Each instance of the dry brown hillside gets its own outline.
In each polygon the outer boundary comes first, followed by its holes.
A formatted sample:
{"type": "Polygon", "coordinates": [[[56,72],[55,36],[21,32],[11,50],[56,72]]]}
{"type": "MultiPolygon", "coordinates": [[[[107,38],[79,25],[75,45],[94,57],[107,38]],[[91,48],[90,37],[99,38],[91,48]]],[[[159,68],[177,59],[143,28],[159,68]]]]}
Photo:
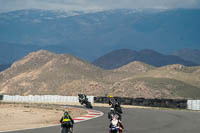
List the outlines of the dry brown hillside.
{"type": "Polygon", "coordinates": [[[140,73],[130,76],[119,81],[115,83],[112,87],[113,93],[116,95],[122,94],[122,96],[136,97],[161,98],[188,98],[199,99],[200,97],[200,67],[187,67],[182,65],[176,64],[174,65],[170,65],[158,68],[155,68],[144,73],[140,73]]]}
{"type": "Polygon", "coordinates": [[[73,56],[66,54],[56,54],[43,50],[31,53],[22,59],[16,62],[8,69],[0,73],[0,93],[5,94],[32,95],[36,94],[64,95],[76,95],[79,93],[86,93],[87,95],[104,96],[111,94],[116,96],[133,97],[158,98],[200,98],[200,67],[187,67],[180,65],[172,65],[156,68],[141,62],[133,62],[114,70],[104,70],[73,56]]]}
{"type": "Polygon", "coordinates": [[[134,74],[139,73],[146,72],[153,69],[154,68],[156,68],[152,66],[139,61],[135,61],[133,62],[132,62],[117,69],[116,69],[112,71],[119,72],[125,72],[134,74]]]}
{"type": "Polygon", "coordinates": [[[103,70],[92,65],[84,61],[74,57],[70,55],[64,54],[58,55],[47,51],[41,50],[42,51],[35,52],[28,55],[23,59],[19,61],[14,63],[10,68],[0,74],[0,88],[1,93],[12,94],[19,94],[23,95],[34,94],[48,94],[71,95],[77,95],[77,93],[84,92],[88,94],[93,94],[91,95],[97,94],[97,95],[103,92],[107,85],[102,81],[103,70]]]}
{"type": "Polygon", "coordinates": [[[132,62],[119,68],[111,70],[107,70],[106,72],[108,73],[104,75],[105,82],[106,81],[110,81],[111,85],[112,84],[126,78],[131,77],[138,74],[147,72],[148,71],[153,70],[155,67],[152,66],[138,61],[133,61],[135,62],[132,62]]]}

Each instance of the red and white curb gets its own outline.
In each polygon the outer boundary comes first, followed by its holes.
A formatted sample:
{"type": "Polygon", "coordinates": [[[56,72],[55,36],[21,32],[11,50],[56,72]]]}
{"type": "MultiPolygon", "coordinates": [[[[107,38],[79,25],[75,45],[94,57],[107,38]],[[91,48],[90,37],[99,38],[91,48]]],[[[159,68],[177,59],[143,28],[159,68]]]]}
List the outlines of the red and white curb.
{"type": "Polygon", "coordinates": [[[77,117],[73,119],[75,123],[76,123],[88,120],[100,117],[104,115],[104,113],[96,110],[87,110],[88,114],[80,117],[77,117]]]}

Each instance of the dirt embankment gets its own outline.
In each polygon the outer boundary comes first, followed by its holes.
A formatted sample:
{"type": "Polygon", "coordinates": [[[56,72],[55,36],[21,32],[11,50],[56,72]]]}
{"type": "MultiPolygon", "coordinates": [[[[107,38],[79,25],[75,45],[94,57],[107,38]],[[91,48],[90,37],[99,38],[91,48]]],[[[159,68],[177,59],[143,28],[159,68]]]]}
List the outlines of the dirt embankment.
{"type": "Polygon", "coordinates": [[[26,104],[0,103],[0,131],[15,130],[29,128],[35,128],[59,124],[59,121],[63,114],[63,111],[68,111],[72,117],[73,118],[86,114],[86,111],[79,109],[70,107],[66,107],[58,105],[42,104],[26,104]]]}

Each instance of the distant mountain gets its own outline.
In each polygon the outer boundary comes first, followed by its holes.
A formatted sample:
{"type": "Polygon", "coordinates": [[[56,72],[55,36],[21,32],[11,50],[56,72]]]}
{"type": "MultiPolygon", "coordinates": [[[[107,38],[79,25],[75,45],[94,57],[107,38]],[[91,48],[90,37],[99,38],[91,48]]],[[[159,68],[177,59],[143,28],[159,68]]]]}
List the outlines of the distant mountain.
{"type": "Polygon", "coordinates": [[[164,55],[153,50],[147,50],[136,51],[128,49],[121,49],[119,50],[113,51],[99,58],[93,62],[93,64],[100,67],[104,69],[111,69],[118,68],[129,63],[134,61],[138,61],[143,62],[150,65],[158,67],[173,64],[182,64],[186,66],[194,66],[198,65],[194,63],[189,61],[186,61],[181,58],[177,56],[171,55],[164,55]]]}
{"type": "Polygon", "coordinates": [[[197,75],[200,74],[200,67],[188,67],[181,65],[171,65],[157,68],[140,62],[132,62],[118,69],[110,70],[104,70],[97,67],[76,57],[66,54],[56,54],[45,50],[41,50],[29,54],[22,59],[16,62],[9,68],[4,71],[0,72],[0,94],[19,95],[70,95],[77,96],[78,93],[84,93],[88,95],[101,96],[107,96],[111,94],[115,96],[135,97],[154,98],[187,98],[200,99],[200,80],[197,75]]]}
{"type": "Polygon", "coordinates": [[[10,67],[11,65],[12,64],[1,65],[0,63],[0,72],[10,67]]]}
{"type": "Polygon", "coordinates": [[[185,60],[193,62],[200,65],[200,50],[198,49],[182,49],[174,53],[174,55],[178,56],[185,60]]]}
{"type": "Polygon", "coordinates": [[[106,54],[106,55],[100,57],[93,62],[93,64],[99,67],[106,69],[111,69],[118,68],[129,63],[133,61],[132,58],[136,56],[137,56],[137,51],[135,51],[128,49],[122,49],[118,50],[112,51],[111,52],[106,54]]]}
{"type": "MultiPolygon", "coordinates": [[[[31,46],[32,47],[28,50],[35,51],[35,47],[48,50],[57,53],[68,53],[88,61],[92,61],[110,51],[123,48],[139,50],[144,49],[152,49],[164,53],[168,53],[185,47],[190,48],[200,48],[200,37],[199,39],[200,32],[199,28],[200,26],[200,9],[188,9],[166,10],[162,11],[158,10],[148,10],[120,9],[89,13],[79,12],[62,12],[46,10],[39,10],[33,9],[31,10],[21,10],[0,14],[0,41],[10,45],[14,51],[19,47],[10,44],[20,44],[20,48],[31,46]]],[[[22,57],[18,58],[18,54],[22,55],[26,55],[27,51],[22,50],[21,52],[13,53],[13,57],[5,61],[12,62],[22,57]]],[[[4,50],[6,54],[3,55],[4,56],[9,58],[12,53],[7,49],[3,48],[0,42],[0,50],[4,50]]],[[[0,58],[4,58],[2,55],[0,54],[0,58]]]]}

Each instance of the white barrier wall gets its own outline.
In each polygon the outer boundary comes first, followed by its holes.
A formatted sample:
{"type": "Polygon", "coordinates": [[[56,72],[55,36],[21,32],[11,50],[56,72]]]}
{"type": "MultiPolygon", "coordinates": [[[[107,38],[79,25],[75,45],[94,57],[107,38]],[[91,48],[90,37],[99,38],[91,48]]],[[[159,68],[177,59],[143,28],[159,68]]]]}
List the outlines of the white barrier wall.
{"type": "MultiPolygon", "coordinates": [[[[35,102],[43,103],[47,102],[45,103],[58,103],[61,102],[59,103],[67,102],[76,103],[80,102],[78,100],[78,96],[67,96],[51,95],[35,95],[23,96],[15,95],[17,96],[4,95],[3,97],[3,101],[12,102],[32,102],[36,103],[35,102]]],[[[187,103],[187,109],[192,110],[200,110],[200,100],[188,100],[187,103]]],[[[92,103],[94,103],[94,96],[87,96],[88,100],[92,103]]]]}
{"type": "Polygon", "coordinates": [[[200,100],[188,100],[187,103],[187,109],[192,110],[200,110],[200,100]]]}
{"type": "MultiPolygon", "coordinates": [[[[46,103],[55,102],[53,103],[58,102],[56,103],[61,102],[61,103],[64,102],[69,102],[76,103],[80,102],[78,100],[78,96],[67,96],[51,95],[35,95],[23,96],[15,95],[17,96],[4,95],[3,97],[3,101],[12,102],[48,102],[46,103]]],[[[94,96],[87,96],[88,100],[92,103],[94,103],[94,96]]]]}

